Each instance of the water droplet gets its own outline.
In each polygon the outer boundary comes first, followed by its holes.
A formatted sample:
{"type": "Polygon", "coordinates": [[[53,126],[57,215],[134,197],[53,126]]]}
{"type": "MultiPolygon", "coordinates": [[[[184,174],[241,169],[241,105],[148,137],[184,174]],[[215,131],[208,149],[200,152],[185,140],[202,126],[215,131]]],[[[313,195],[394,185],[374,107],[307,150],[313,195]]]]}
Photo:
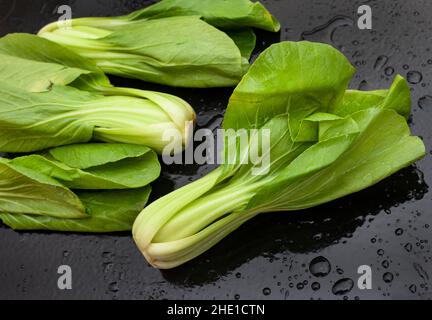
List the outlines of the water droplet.
{"type": "Polygon", "coordinates": [[[105,251],[107,252],[103,252],[102,255],[102,257],[105,259],[112,259],[114,258],[114,254],[111,252],[105,251]]]}
{"type": "Polygon", "coordinates": [[[320,283],[316,282],[313,282],[311,285],[312,290],[314,291],[318,291],[320,288],[320,283]]]}
{"type": "Polygon", "coordinates": [[[412,248],[412,244],[410,243],[406,243],[404,247],[407,252],[411,252],[412,248]]]}
{"type": "Polygon", "coordinates": [[[316,277],[323,277],[329,274],[331,270],[331,266],[329,261],[325,258],[321,256],[319,256],[315,258],[310,262],[309,269],[312,275],[316,277]]]}
{"type": "Polygon", "coordinates": [[[63,252],[63,257],[65,257],[65,258],[69,256],[70,252],[66,250],[64,251],[63,252]]]}
{"type": "Polygon", "coordinates": [[[374,65],[374,69],[376,70],[380,70],[381,69],[386,65],[388,61],[388,57],[384,55],[380,55],[376,60],[374,65]]]}
{"type": "Polygon", "coordinates": [[[239,294],[235,294],[234,298],[235,300],[239,300],[240,299],[240,295],[239,294]]]}
{"type": "Polygon", "coordinates": [[[395,71],[393,67],[389,66],[390,67],[386,67],[384,71],[385,75],[388,76],[389,76],[393,75],[394,71],[395,71]]]}
{"type": "Polygon", "coordinates": [[[409,71],[407,74],[407,81],[412,84],[416,84],[420,82],[421,82],[422,78],[423,77],[421,73],[417,71],[409,71]]]}
{"type": "Polygon", "coordinates": [[[332,293],[336,295],[343,295],[351,291],[354,285],[354,283],[352,279],[348,278],[338,280],[333,286],[332,289],[332,293]]]}
{"type": "Polygon", "coordinates": [[[358,86],[358,90],[360,90],[364,91],[369,89],[369,85],[367,81],[366,80],[362,80],[359,84],[358,86]]]}
{"type": "Polygon", "coordinates": [[[419,264],[417,263],[413,263],[413,266],[417,273],[425,282],[429,282],[429,276],[425,269],[419,264]]]}
{"type": "Polygon", "coordinates": [[[377,254],[380,256],[384,255],[384,250],[383,249],[379,249],[378,251],[377,249],[377,254]]]}
{"type": "Polygon", "coordinates": [[[398,228],[395,230],[395,234],[398,236],[402,235],[404,231],[403,230],[402,228],[398,228]]]}
{"type": "Polygon", "coordinates": [[[118,284],[117,282],[111,282],[108,287],[108,290],[112,292],[117,292],[119,291],[118,284]]]}
{"type": "Polygon", "coordinates": [[[235,275],[236,278],[241,278],[241,273],[239,272],[238,271],[235,275]]]}
{"type": "Polygon", "coordinates": [[[309,31],[306,31],[301,34],[301,38],[304,40],[324,42],[333,42],[335,41],[334,37],[336,32],[339,28],[348,26],[352,26],[354,22],[351,18],[344,16],[337,15],[326,23],[318,26],[309,31]]]}
{"type": "Polygon", "coordinates": [[[403,67],[404,70],[408,70],[409,68],[410,67],[406,64],[404,64],[403,67]]]}
{"type": "Polygon", "coordinates": [[[340,268],[338,268],[337,267],[336,272],[341,275],[344,273],[344,270],[340,268]]]}
{"type": "Polygon", "coordinates": [[[383,278],[384,282],[389,283],[393,281],[394,277],[392,273],[388,272],[387,272],[383,274],[383,278]]]}
{"type": "Polygon", "coordinates": [[[264,291],[262,291],[265,296],[267,296],[271,294],[271,289],[267,287],[262,290],[264,291]]]}
{"type": "Polygon", "coordinates": [[[304,284],[302,283],[297,283],[297,285],[296,286],[298,290],[302,290],[304,288],[304,284]]]}
{"type": "Polygon", "coordinates": [[[432,96],[428,95],[422,97],[418,100],[418,104],[419,108],[424,109],[431,109],[432,107],[432,96]]]}
{"type": "Polygon", "coordinates": [[[432,59],[428,59],[427,62],[428,64],[432,64],[432,59]]]}
{"type": "Polygon", "coordinates": [[[389,261],[387,260],[383,260],[381,264],[383,268],[387,269],[389,266],[389,261]]]}
{"type": "Polygon", "coordinates": [[[416,293],[417,289],[417,288],[415,284],[413,284],[409,286],[409,289],[411,293],[416,293]]]}

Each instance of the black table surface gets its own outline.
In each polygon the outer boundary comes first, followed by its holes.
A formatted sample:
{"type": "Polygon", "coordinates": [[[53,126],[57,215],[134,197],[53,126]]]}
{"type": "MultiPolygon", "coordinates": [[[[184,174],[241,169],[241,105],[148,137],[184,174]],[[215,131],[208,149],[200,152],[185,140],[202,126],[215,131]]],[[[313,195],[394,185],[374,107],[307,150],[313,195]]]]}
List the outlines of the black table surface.
{"type": "MultiPolygon", "coordinates": [[[[272,43],[282,40],[298,41],[303,39],[328,43],[341,50],[358,70],[350,86],[354,88],[372,89],[389,87],[395,74],[400,74],[409,80],[412,92],[412,116],[410,123],[413,133],[423,138],[428,152],[424,159],[366,190],[322,206],[299,212],[263,214],[248,222],[209,251],[193,261],[173,270],[160,271],[149,266],[138,250],[128,233],[99,235],[41,232],[16,232],[0,224],[0,299],[292,299],[430,299],[432,295],[432,200],[428,185],[432,184],[432,159],[430,153],[432,142],[432,40],[432,2],[427,0],[406,1],[400,0],[353,1],[341,0],[271,0],[261,2],[281,21],[282,27],[280,34],[258,32],[257,54],[272,43]],[[72,267],[73,290],[59,290],[57,286],[57,267],[65,264],[72,267]],[[357,8],[365,3],[372,8],[373,21],[372,30],[359,30],[357,8]],[[360,290],[357,286],[359,265],[370,265],[372,272],[372,290],[360,290]],[[315,268],[324,269],[331,266],[328,275],[318,277],[312,274],[315,268]],[[317,257],[320,264],[309,264],[317,257]]],[[[126,0],[53,0],[0,0],[0,36],[13,32],[35,32],[42,26],[58,17],[56,8],[61,4],[71,5],[73,17],[119,15],[149,5],[152,1],[126,0]]],[[[215,129],[219,126],[232,89],[177,89],[135,81],[113,78],[113,83],[173,93],[189,101],[198,112],[198,127],[215,129]]],[[[153,186],[155,198],[198,178],[212,169],[208,166],[164,166],[161,177],[153,186]]]]}

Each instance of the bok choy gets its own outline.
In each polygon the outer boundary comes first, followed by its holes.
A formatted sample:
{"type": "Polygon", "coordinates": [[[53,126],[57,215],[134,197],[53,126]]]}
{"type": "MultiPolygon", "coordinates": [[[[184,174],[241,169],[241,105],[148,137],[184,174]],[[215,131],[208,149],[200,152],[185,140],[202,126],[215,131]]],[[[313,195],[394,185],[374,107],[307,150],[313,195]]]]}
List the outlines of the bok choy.
{"type": "Polygon", "coordinates": [[[182,99],[168,94],[129,88],[114,87],[105,75],[94,63],[55,43],[33,35],[25,34],[11,34],[0,39],[0,152],[33,152],[61,145],[87,142],[92,140],[145,145],[161,152],[166,144],[173,141],[164,140],[164,132],[171,129],[179,133],[175,142],[181,146],[185,145],[192,130],[195,114],[190,105],[182,99]]]}
{"type": "Polygon", "coordinates": [[[247,144],[241,143],[240,139],[224,144],[225,157],[234,149],[234,161],[224,163],[207,175],[153,202],[140,213],[133,226],[133,237],[138,247],[151,265],[163,269],[176,267],[196,257],[217,243],[241,225],[259,213],[275,211],[294,211],[315,206],[367,188],[421,158],[425,153],[423,142],[417,137],[411,135],[406,121],[410,111],[410,92],[406,81],[398,75],[388,90],[365,91],[347,90],[348,84],[355,70],[342,54],[328,45],[308,42],[283,42],[272,46],[262,53],[236,88],[230,99],[223,123],[223,129],[258,129],[250,132],[247,144]],[[256,148],[270,157],[269,165],[244,161],[244,155],[249,153],[256,148]],[[260,135],[265,130],[269,131],[270,147],[266,149],[260,135]]]}
{"type": "Polygon", "coordinates": [[[281,27],[274,17],[259,3],[253,3],[248,0],[163,0],[158,3],[125,16],[80,18],[73,19],[65,23],[53,22],[40,30],[40,36],[65,46],[94,62],[106,73],[168,85],[186,87],[209,87],[232,86],[237,84],[249,66],[248,60],[255,46],[255,35],[251,28],[259,28],[270,31],[278,31],[281,27]]]}
{"type": "Polygon", "coordinates": [[[0,158],[0,220],[12,228],[20,230],[34,230],[39,229],[65,231],[90,232],[105,232],[130,230],[134,219],[147,202],[151,189],[149,184],[160,175],[160,167],[156,154],[147,147],[138,145],[116,144],[78,144],[51,149],[43,153],[9,159],[0,158]],[[108,189],[124,189],[122,190],[106,190],[108,189]]]}

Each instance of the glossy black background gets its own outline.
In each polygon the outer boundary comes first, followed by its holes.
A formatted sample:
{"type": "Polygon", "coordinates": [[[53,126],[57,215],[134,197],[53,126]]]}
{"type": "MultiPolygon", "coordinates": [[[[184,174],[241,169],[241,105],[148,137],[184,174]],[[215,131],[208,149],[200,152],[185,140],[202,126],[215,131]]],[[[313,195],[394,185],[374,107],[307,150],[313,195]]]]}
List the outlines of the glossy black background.
{"type": "MultiPolygon", "coordinates": [[[[388,87],[397,72],[411,80],[413,114],[410,124],[414,133],[422,137],[427,147],[427,156],[414,166],[405,169],[375,186],[359,193],[319,207],[301,212],[265,214],[249,222],[201,257],[177,269],[162,272],[147,265],[128,234],[92,235],[33,232],[18,233],[0,225],[0,299],[173,299],[225,299],[430,299],[432,295],[432,254],[431,249],[432,201],[428,186],[432,184],[430,148],[432,144],[432,95],[430,83],[432,79],[432,2],[425,0],[408,1],[286,0],[262,1],[283,25],[279,35],[259,31],[257,52],[276,41],[304,39],[329,43],[341,50],[358,69],[350,87],[368,89],[388,87]],[[373,271],[373,290],[359,290],[356,286],[347,294],[335,295],[331,289],[338,280],[350,278],[356,285],[358,265],[369,264],[373,271]],[[73,289],[68,291],[57,290],[57,267],[62,264],[71,265],[73,272],[73,289]],[[358,30],[356,9],[362,4],[371,5],[373,13],[373,30],[358,30]],[[330,261],[331,271],[327,276],[318,278],[311,274],[308,263],[320,255],[330,261]],[[312,290],[312,282],[320,283],[320,290],[312,290]]],[[[116,15],[129,12],[153,2],[134,0],[53,0],[0,0],[0,35],[12,32],[34,32],[57,17],[56,9],[59,4],[70,4],[74,17],[116,15]]],[[[113,79],[113,83],[170,92],[188,100],[198,112],[198,127],[218,128],[232,89],[176,89],[121,79],[113,79]]],[[[212,168],[189,166],[165,167],[162,176],[154,186],[154,198],[195,179],[212,168]]]]}

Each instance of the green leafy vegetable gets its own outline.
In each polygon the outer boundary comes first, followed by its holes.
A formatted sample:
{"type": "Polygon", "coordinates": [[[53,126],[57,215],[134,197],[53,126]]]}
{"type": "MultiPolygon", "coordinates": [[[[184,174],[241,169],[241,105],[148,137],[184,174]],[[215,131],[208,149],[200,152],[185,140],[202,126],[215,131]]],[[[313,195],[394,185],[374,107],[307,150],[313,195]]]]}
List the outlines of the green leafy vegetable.
{"type": "Polygon", "coordinates": [[[51,23],[40,30],[39,36],[58,43],[93,61],[106,73],[163,84],[186,87],[215,87],[236,85],[249,66],[248,60],[255,45],[255,35],[250,28],[259,28],[271,31],[278,31],[281,27],[274,17],[260,4],[245,0],[164,0],[151,6],[120,17],[73,18],[67,27],[57,22],[51,23]]]}
{"type": "Polygon", "coordinates": [[[85,209],[79,198],[71,191],[55,180],[35,170],[29,170],[20,166],[16,166],[6,159],[0,157],[0,211],[4,211],[12,213],[20,213],[24,212],[34,215],[47,215],[60,218],[81,218],[86,216],[85,209]]]}
{"type": "Polygon", "coordinates": [[[91,233],[126,231],[130,230],[138,212],[144,207],[151,191],[150,185],[143,188],[124,190],[90,191],[80,191],[76,193],[85,207],[89,217],[82,219],[63,219],[47,216],[38,216],[23,214],[18,214],[0,213],[0,220],[15,230],[48,230],[78,232],[93,232],[91,233]]]}
{"type": "Polygon", "coordinates": [[[328,45],[306,42],[284,42],[272,46],[259,57],[237,87],[230,99],[223,123],[223,129],[258,129],[250,132],[247,145],[242,144],[240,139],[225,144],[225,158],[234,147],[234,161],[225,163],[206,176],[167,195],[152,203],[141,212],[133,225],[133,236],[139,248],[150,263],[157,268],[171,268],[189,261],[214,245],[246,221],[260,213],[274,211],[290,211],[312,207],[369,187],[425,155],[424,145],[419,138],[411,135],[406,121],[410,107],[410,94],[406,81],[400,76],[396,77],[390,89],[365,92],[345,89],[355,70],[343,55],[328,45]],[[260,150],[263,160],[267,155],[271,162],[244,162],[244,155],[256,150],[260,150]],[[260,136],[269,131],[270,144],[268,149],[260,136]]]}
{"type": "Polygon", "coordinates": [[[177,97],[167,94],[128,88],[120,88],[112,86],[108,79],[96,65],[65,48],[52,42],[36,36],[24,34],[12,34],[0,39],[0,152],[31,152],[62,145],[92,141],[118,142],[145,145],[159,152],[171,141],[163,138],[167,130],[175,130],[180,133],[176,142],[183,146],[191,133],[191,127],[195,117],[195,113],[188,103],[177,97]]]}
{"type": "Polygon", "coordinates": [[[224,0],[163,0],[144,9],[135,11],[127,16],[128,19],[134,21],[146,19],[154,19],[163,17],[196,15],[201,17],[210,24],[219,28],[228,29],[236,29],[244,27],[246,25],[251,27],[263,29],[269,31],[277,32],[280,28],[279,22],[267,11],[263,5],[258,2],[254,3],[248,0],[232,0],[228,1],[224,0]]]}
{"type": "Polygon", "coordinates": [[[160,173],[160,166],[156,154],[150,149],[144,146],[123,144],[94,144],[72,145],[50,149],[45,155],[32,155],[20,157],[10,160],[13,165],[32,169],[51,177],[62,183],[66,187],[74,189],[114,189],[137,188],[142,187],[147,185],[158,177],[160,173]]]}
{"type": "Polygon", "coordinates": [[[37,154],[10,159],[0,158],[0,220],[15,229],[41,229],[65,231],[102,232],[130,230],[133,222],[139,212],[145,205],[151,190],[148,184],[159,176],[160,166],[155,153],[145,146],[121,144],[78,144],[51,149],[42,154],[37,154]],[[93,189],[95,190],[73,191],[67,188],[80,189],[93,189]],[[102,189],[125,189],[134,188],[129,190],[99,190],[102,189]]]}

